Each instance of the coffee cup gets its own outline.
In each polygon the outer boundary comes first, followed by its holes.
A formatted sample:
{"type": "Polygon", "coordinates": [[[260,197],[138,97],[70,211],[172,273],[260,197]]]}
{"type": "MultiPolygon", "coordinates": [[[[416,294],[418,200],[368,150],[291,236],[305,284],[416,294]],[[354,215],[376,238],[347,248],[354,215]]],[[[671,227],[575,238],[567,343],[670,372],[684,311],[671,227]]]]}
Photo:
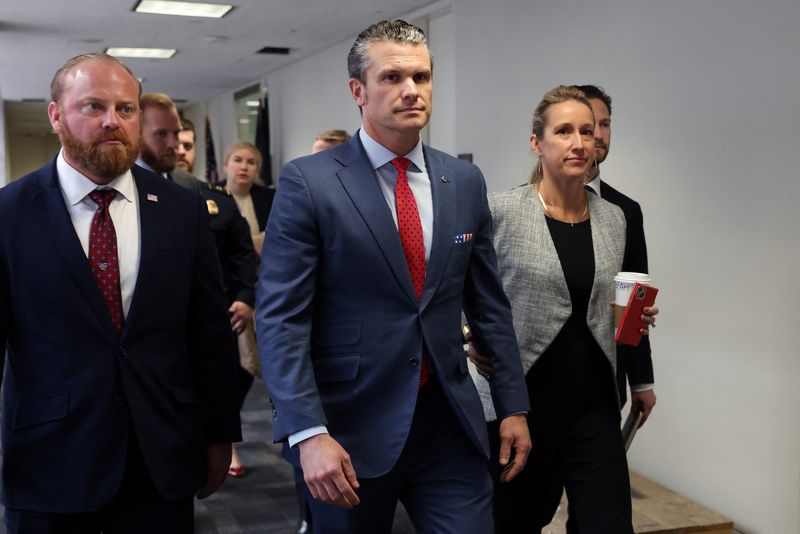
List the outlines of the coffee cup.
{"type": "Polygon", "coordinates": [[[614,321],[615,327],[618,327],[630,298],[635,283],[649,285],[651,281],[650,277],[647,273],[625,272],[619,272],[614,278],[615,286],[614,321]]]}

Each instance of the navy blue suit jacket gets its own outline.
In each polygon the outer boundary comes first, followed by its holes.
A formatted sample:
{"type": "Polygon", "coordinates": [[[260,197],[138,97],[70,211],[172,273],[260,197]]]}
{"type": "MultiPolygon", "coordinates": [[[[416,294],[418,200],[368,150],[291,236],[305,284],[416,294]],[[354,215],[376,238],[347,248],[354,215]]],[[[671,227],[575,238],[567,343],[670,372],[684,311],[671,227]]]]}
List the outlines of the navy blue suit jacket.
{"type": "MultiPolygon", "coordinates": [[[[368,478],[388,473],[401,453],[410,428],[418,392],[419,360],[425,345],[433,368],[462,427],[480,451],[488,457],[488,440],[480,399],[468,372],[460,334],[462,305],[475,335],[493,358],[495,404],[501,417],[528,410],[528,399],[508,303],[499,279],[491,236],[491,220],[483,178],[478,167],[424,146],[427,169],[430,178],[434,212],[432,244],[421,301],[416,297],[396,225],[357,134],[349,142],[313,156],[297,159],[283,167],[266,234],[264,253],[257,296],[257,329],[264,376],[275,407],[274,437],[278,442],[299,431],[323,423],[351,456],[357,475],[368,478]]],[[[289,460],[299,466],[297,452],[284,448],[289,460]]]]}
{"type": "Polygon", "coordinates": [[[145,462],[158,490],[167,498],[188,497],[204,485],[207,471],[207,444],[240,440],[238,409],[234,393],[238,359],[226,312],[226,305],[206,209],[196,194],[136,166],[133,170],[140,211],[140,267],[131,305],[121,334],[117,335],[61,195],[55,161],[0,190],[0,357],[4,364],[2,439],[3,459],[2,479],[3,503],[9,507],[45,512],[79,512],[99,509],[111,501],[124,473],[129,430],[135,429],[145,462]]]}
{"type": "MultiPolygon", "coordinates": [[[[635,201],[612,187],[608,183],[600,181],[600,197],[618,206],[622,209],[626,219],[626,244],[622,270],[629,272],[635,272],[648,273],[648,265],[646,244],[643,226],[643,217],[640,205],[635,201]]],[[[632,386],[654,382],[652,358],[649,337],[643,336],[639,346],[633,347],[618,344],[617,376],[621,405],[625,403],[627,398],[626,377],[632,386]]]]}

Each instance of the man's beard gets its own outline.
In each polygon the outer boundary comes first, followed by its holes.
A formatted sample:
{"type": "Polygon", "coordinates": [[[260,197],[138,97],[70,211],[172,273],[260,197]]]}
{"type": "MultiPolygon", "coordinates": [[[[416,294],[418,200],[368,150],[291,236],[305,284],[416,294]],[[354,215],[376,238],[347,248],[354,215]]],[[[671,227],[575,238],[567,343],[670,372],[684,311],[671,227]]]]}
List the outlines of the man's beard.
{"type": "Polygon", "coordinates": [[[141,160],[151,167],[156,173],[167,173],[171,172],[175,169],[176,163],[177,155],[171,160],[161,157],[155,152],[150,149],[146,142],[142,142],[140,146],[141,153],[140,151],[141,160]]]}
{"type": "Polygon", "coordinates": [[[110,132],[104,131],[88,142],[81,141],[74,136],[67,125],[66,121],[62,121],[62,127],[59,137],[65,153],[69,160],[94,175],[110,181],[132,168],[136,160],[139,150],[139,139],[130,140],[121,128],[110,132]],[[102,144],[103,140],[118,139],[123,145],[110,145],[102,144]]]}
{"type": "Polygon", "coordinates": [[[596,145],[595,150],[595,160],[597,164],[602,163],[607,157],[609,150],[607,144],[600,147],[596,145]]]}

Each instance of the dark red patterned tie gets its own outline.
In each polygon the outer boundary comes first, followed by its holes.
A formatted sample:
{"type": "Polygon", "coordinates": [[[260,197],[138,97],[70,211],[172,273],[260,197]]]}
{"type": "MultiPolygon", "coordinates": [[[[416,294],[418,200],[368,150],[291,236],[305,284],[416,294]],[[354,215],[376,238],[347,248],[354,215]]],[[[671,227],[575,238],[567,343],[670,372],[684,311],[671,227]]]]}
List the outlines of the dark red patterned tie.
{"type": "Polygon", "coordinates": [[[96,282],[101,291],[117,333],[121,332],[124,319],[122,304],[118,255],[115,228],[109,212],[109,206],[117,194],[114,189],[94,190],[89,196],[98,206],[92,220],[89,245],[89,260],[92,272],[96,282]]]}
{"type": "MultiPolygon", "coordinates": [[[[411,162],[405,158],[395,158],[390,162],[397,170],[397,178],[395,190],[395,197],[399,234],[418,301],[421,299],[426,270],[425,249],[422,228],[416,201],[408,182],[407,169],[411,162]]],[[[428,359],[423,349],[419,387],[422,388],[428,380],[428,359]]]]}

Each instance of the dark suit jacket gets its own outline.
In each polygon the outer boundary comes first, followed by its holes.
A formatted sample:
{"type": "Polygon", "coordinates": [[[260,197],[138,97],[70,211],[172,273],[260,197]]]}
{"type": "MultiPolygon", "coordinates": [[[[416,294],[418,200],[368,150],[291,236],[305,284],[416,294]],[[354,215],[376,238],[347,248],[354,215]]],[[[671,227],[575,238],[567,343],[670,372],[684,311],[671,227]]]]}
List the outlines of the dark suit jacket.
{"type": "MultiPolygon", "coordinates": [[[[643,215],[639,204],[635,201],[612,187],[607,182],[600,180],[600,196],[610,202],[617,205],[622,209],[626,219],[626,245],[622,271],[648,273],[648,266],[646,244],[643,226],[643,215]]],[[[621,402],[623,405],[627,398],[627,390],[625,382],[627,373],[628,380],[632,386],[654,382],[653,368],[649,338],[645,336],[637,348],[622,345],[618,346],[618,359],[617,376],[621,402]]]]}
{"type": "Polygon", "coordinates": [[[190,496],[206,483],[207,444],[240,440],[238,412],[234,389],[239,360],[231,333],[206,210],[195,194],[136,166],[132,170],[138,193],[141,248],[138,278],[122,333],[117,335],[65,206],[54,162],[0,190],[0,359],[4,359],[2,446],[4,459],[2,475],[3,502],[8,507],[45,512],[78,512],[96,510],[111,502],[125,469],[129,430],[135,430],[145,462],[159,492],[169,499],[190,496]]]}
{"type": "MultiPolygon", "coordinates": [[[[509,308],[498,276],[484,179],[476,166],[424,146],[434,208],[434,233],[421,302],[417,300],[396,226],[357,134],[349,142],[313,156],[298,159],[284,166],[265,239],[264,254],[257,293],[257,329],[263,372],[275,406],[274,438],[279,442],[298,431],[323,423],[349,453],[358,475],[369,479],[389,472],[401,452],[410,428],[418,393],[419,359],[425,345],[432,366],[460,424],[479,450],[488,457],[488,439],[480,399],[468,372],[460,335],[462,304],[474,334],[490,351],[495,370],[493,381],[496,410],[501,418],[528,409],[527,394],[509,308]]],[[[288,459],[299,466],[296,451],[285,449],[288,459]]]]}
{"type": "Polygon", "coordinates": [[[223,275],[224,287],[228,303],[240,301],[252,307],[255,305],[255,284],[257,279],[258,257],[255,251],[247,222],[241,215],[235,202],[224,187],[201,182],[192,175],[176,168],[169,176],[171,180],[199,194],[207,208],[223,275]]]}

